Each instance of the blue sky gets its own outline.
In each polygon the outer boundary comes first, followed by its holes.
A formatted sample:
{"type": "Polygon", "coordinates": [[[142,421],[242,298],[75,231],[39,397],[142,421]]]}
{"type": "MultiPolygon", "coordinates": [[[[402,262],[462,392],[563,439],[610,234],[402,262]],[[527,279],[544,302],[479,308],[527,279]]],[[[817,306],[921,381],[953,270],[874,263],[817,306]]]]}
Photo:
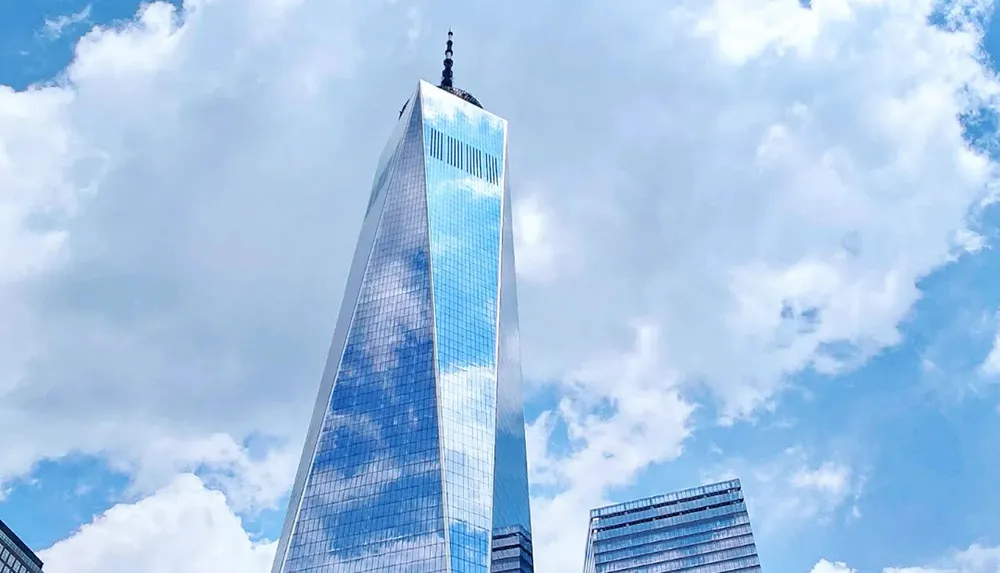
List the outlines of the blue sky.
{"type": "Polygon", "coordinates": [[[539,566],[575,570],[581,560],[587,508],[736,475],[743,479],[765,570],[795,572],[1000,573],[999,371],[985,367],[1000,330],[999,210],[992,204],[1000,166],[994,118],[1000,90],[992,61],[1000,61],[1000,25],[990,22],[992,1],[815,0],[805,9],[792,0],[642,2],[611,8],[593,1],[568,14],[555,2],[525,3],[507,11],[423,2],[196,1],[181,18],[159,2],[141,12],[138,2],[41,0],[0,5],[0,194],[0,313],[10,317],[0,331],[0,428],[11,442],[0,455],[1,515],[59,573],[129,570],[158,573],[171,556],[185,555],[191,572],[213,571],[224,552],[234,573],[267,570],[376,161],[398,108],[420,77],[435,80],[444,29],[456,28],[456,81],[510,122],[529,443],[539,566]]]}

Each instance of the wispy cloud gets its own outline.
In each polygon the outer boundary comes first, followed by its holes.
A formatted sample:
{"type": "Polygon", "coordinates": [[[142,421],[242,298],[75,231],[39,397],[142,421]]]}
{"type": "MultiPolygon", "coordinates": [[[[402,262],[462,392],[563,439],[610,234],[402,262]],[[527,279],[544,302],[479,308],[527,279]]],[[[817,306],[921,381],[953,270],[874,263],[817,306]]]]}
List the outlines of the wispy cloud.
{"type": "Polygon", "coordinates": [[[712,472],[705,473],[704,482],[712,482],[739,476],[743,481],[755,527],[764,536],[783,530],[792,524],[828,521],[851,503],[850,517],[855,518],[860,516],[859,500],[863,494],[865,475],[841,460],[829,460],[817,461],[809,451],[800,447],[790,447],[772,459],[757,463],[740,460],[730,460],[712,472]]]}
{"type": "Polygon", "coordinates": [[[407,38],[411,46],[419,39],[422,25],[422,14],[420,9],[416,6],[411,6],[407,12],[407,20],[409,24],[407,31],[407,38]]]}
{"type": "Polygon", "coordinates": [[[997,330],[992,348],[990,352],[980,367],[981,373],[986,376],[1000,376],[1000,329],[997,330]]]}
{"type": "Polygon", "coordinates": [[[92,8],[89,4],[78,12],[59,16],[51,19],[46,19],[40,34],[47,39],[52,40],[58,39],[62,36],[66,29],[81,23],[89,22],[92,8]]]}

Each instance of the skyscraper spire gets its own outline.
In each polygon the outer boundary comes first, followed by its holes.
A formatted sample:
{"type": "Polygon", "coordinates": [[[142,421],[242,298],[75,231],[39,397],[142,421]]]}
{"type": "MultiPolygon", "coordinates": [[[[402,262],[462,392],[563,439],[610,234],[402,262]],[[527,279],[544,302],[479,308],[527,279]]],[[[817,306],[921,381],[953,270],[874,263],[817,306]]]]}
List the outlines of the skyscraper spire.
{"type": "Polygon", "coordinates": [[[445,88],[449,88],[453,87],[453,73],[452,69],[453,63],[453,33],[451,29],[448,30],[448,39],[446,45],[445,58],[443,63],[444,65],[440,87],[445,88]]]}
{"type": "MultiPolygon", "coordinates": [[[[532,571],[531,516],[526,451],[510,187],[507,177],[507,124],[455,85],[438,86],[420,79],[379,158],[346,287],[294,481],[270,573],[368,571],[434,573],[532,571]],[[364,475],[363,481],[338,478],[364,475]],[[378,469],[405,468],[402,473],[378,469]]],[[[451,41],[443,80],[451,83],[451,41]]]]}
{"type": "MultiPolygon", "coordinates": [[[[446,46],[444,64],[439,88],[477,107],[483,108],[482,104],[471,94],[464,90],[454,86],[453,77],[453,31],[449,28],[446,46]]],[[[398,117],[401,118],[409,101],[409,99],[399,113],[398,117]]]]}

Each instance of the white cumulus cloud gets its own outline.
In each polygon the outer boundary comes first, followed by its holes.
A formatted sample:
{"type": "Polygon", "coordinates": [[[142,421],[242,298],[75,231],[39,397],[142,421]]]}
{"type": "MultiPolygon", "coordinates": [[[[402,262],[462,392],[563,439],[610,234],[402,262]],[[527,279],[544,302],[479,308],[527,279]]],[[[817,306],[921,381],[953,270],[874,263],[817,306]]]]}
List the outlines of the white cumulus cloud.
{"type": "Polygon", "coordinates": [[[810,573],[856,573],[855,569],[849,568],[844,562],[832,562],[822,559],[810,570],[810,573]]]}
{"type": "MultiPolygon", "coordinates": [[[[953,552],[936,563],[922,566],[888,567],[882,569],[882,573],[1000,573],[1000,547],[993,547],[976,544],[971,544],[968,548],[953,552]]],[[[814,566],[810,573],[855,573],[854,569],[841,562],[833,563],[823,559],[814,566]]]]}
{"type": "MultiPolygon", "coordinates": [[[[0,454],[0,479],[27,473],[37,461],[76,452],[104,456],[133,471],[149,493],[203,461],[239,508],[271,504],[288,470],[268,469],[244,446],[252,435],[272,438],[277,450],[296,451],[304,433],[379,151],[419,73],[437,79],[441,41],[408,34],[413,6],[420,7],[420,30],[456,26],[457,80],[509,122],[518,240],[525,252],[520,307],[526,378],[554,381],[564,398],[531,426],[533,475],[548,492],[535,509],[538,568],[562,571],[579,567],[586,512],[652,465],[680,456],[696,407],[686,390],[708,387],[726,422],[778,404],[788,376],[807,368],[837,374],[901,339],[896,327],[920,296],[917,281],[975,246],[973,216],[995,185],[996,164],[965,143],[960,115],[996,106],[997,82],[981,54],[983,1],[956,0],[945,27],[929,23],[938,4],[929,0],[814,0],[808,11],[792,0],[580,2],[569,13],[553,0],[505,4],[276,0],[189,0],[180,11],[165,2],[147,3],[127,25],[94,29],[78,43],[73,62],[58,83],[21,91],[0,87],[0,418],[0,434],[15,437],[0,454]],[[545,446],[556,428],[569,430],[566,451],[545,446]]],[[[851,481],[836,467],[808,465],[796,482],[819,497],[794,509],[821,515],[851,481]]]]}
{"type": "Polygon", "coordinates": [[[206,489],[197,477],[184,473],[166,487],[134,503],[116,505],[68,538],[41,552],[40,557],[45,563],[45,571],[55,573],[102,573],[116,571],[141,571],[145,573],[170,573],[183,570],[192,573],[215,573],[222,571],[237,573],[264,573],[269,570],[275,549],[273,543],[253,541],[245,531],[240,520],[228,506],[223,493],[206,489]]]}

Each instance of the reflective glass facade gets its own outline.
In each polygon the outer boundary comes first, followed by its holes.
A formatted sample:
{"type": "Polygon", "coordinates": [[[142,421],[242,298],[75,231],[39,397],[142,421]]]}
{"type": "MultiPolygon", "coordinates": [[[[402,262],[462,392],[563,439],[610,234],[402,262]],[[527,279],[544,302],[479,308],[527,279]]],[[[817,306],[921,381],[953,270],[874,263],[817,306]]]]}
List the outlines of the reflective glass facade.
{"type": "Polygon", "coordinates": [[[4,522],[0,519],[0,573],[41,573],[43,563],[4,522]]]}
{"type": "Polygon", "coordinates": [[[496,529],[493,533],[492,546],[491,573],[533,573],[533,555],[530,532],[520,526],[510,526],[496,529]]]}
{"type": "Polygon", "coordinates": [[[278,547],[273,573],[324,572],[416,572],[487,573],[490,567],[492,531],[516,525],[530,536],[530,526],[509,188],[506,175],[506,121],[425,81],[420,83],[404,109],[379,163],[322,382],[278,547]]]}
{"type": "Polygon", "coordinates": [[[591,511],[585,562],[585,573],[660,573],[673,572],[696,573],[758,573],[761,569],[739,480],[731,480],[659,496],[620,504],[591,511]]]}

